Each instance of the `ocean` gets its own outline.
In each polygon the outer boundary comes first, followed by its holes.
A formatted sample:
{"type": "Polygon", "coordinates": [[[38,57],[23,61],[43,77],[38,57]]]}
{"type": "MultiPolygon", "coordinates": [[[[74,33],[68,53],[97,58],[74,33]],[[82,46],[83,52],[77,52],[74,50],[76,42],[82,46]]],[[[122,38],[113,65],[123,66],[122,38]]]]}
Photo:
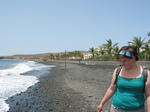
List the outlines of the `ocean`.
{"type": "Polygon", "coordinates": [[[33,61],[29,61],[15,60],[2,60],[4,59],[0,60],[0,112],[7,112],[9,109],[9,104],[8,104],[4,101],[8,99],[8,98],[25,91],[31,86],[32,86],[39,81],[39,78],[49,73],[51,69],[51,67],[55,67],[52,65],[53,66],[41,64],[33,61]]]}

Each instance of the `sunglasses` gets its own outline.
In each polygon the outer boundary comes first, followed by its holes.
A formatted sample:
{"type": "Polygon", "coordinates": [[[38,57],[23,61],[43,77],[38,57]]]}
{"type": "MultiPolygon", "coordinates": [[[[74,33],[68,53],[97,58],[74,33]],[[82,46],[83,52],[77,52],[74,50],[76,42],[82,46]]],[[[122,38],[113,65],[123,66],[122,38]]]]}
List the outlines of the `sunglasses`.
{"type": "Polygon", "coordinates": [[[128,51],[124,50],[123,50],[119,52],[119,54],[124,55],[129,57],[133,57],[135,56],[128,51]]]}

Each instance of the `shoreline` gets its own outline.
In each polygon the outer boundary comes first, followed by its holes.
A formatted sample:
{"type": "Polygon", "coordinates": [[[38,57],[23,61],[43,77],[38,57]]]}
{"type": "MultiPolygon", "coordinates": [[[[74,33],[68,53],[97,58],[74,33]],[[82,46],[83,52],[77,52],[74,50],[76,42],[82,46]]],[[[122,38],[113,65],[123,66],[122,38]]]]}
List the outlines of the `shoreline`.
{"type": "MultiPolygon", "coordinates": [[[[40,81],[33,86],[29,87],[27,91],[23,92],[12,97],[7,100],[6,99],[6,103],[9,103],[10,109],[8,112],[15,112],[19,111],[24,112],[96,112],[97,106],[99,105],[100,101],[103,97],[110,83],[112,74],[114,69],[119,65],[119,62],[110,62],[112,63],[106,62],[82,62],[81,60],[81,63],[77,62],[67,62],[65,71],[65,64],[64,62],[48,61],[44,61],[42,62],[38,62],[40,63],[48,65],[56,65],[56,67],[52,68],[51,69],[50,73],[43,77],[38,80],[40,81]]],[[[109,112],[110,107],[111,105],[111,100],[109,100],[105,105],[102,111],[109,112]]],[[[147,65],[149,64],[141,63],[142,64],[147,65]]],[[[147,67],[150,68],[150,66],[147,67]]]]}

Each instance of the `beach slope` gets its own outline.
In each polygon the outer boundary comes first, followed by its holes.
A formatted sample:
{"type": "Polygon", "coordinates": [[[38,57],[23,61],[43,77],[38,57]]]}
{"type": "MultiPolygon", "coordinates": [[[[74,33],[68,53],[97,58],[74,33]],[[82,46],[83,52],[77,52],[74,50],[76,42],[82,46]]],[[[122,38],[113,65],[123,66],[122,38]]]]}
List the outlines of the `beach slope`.
{"type": "MultiPolygon", "coordinates": [[[[41,63],[51,65],[56,65],[56,67],[52,68],[49,74],[41,78],[39,82],[35,85],[29,88],[27,91],[20,94],[14,96],[8,99],[7,102],[9,104],[10,108],[9,112],[96,112],[98,106],[100,101],[103,97],[106,91],[110,84],[113,72],[113,70],[120,64],[117,62],[80,62],[82,63],[74,62],[67,62],[65,68],[65,63],[63,62],[58,62],[49,61],[45,62],[41,62],[41,63]]],[[[108,112],[111,104],[111,100],[109,100],[105,105],[103,109],[103,111],[108,112]]]]}

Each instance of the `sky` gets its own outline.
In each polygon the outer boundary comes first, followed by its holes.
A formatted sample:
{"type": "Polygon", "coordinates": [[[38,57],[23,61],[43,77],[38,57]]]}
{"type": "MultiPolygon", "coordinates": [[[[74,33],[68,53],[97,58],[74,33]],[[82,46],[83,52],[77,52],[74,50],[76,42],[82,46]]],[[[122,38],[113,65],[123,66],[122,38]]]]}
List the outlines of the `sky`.
{"type": "Polygon", "coordinates": [[[150,32],[150,0],[0,0],[0,56],[8,56],[18,54],[32,54],[49,53],[53,53],[69,51],[81,50],[88,51],[90,48],[100,46],[107,43],[106,39],[107,40],[111,39],[114,44],[119,42],[118,46],[121,47],[128,44],[128,42],[133,40],[133,37],[139,37],[148,39],[147,33],[150,32]]]}

